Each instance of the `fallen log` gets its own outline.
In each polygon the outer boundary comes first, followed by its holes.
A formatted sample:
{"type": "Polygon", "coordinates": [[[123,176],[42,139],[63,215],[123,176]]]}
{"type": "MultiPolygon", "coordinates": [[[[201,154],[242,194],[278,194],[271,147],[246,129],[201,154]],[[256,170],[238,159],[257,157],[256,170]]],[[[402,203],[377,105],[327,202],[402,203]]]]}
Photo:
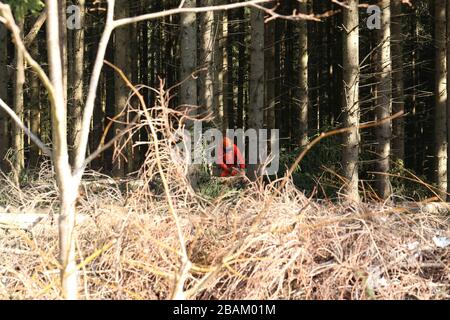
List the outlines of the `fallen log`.
{"type": "MultiPolygon", "coordinates": [[[[28,213],[0,213],[0,229],[19,229],[31,231],[35,226],[41,223],[47,222],[51,223],[50,214],[28,213]]],[[[87,215],[83,215],[77,214],[76,219],[76,224],[81,224],[89,218],[87,215]]],[[[54,221],[57,221],[59,215],[53,215],[54,221]]]]}

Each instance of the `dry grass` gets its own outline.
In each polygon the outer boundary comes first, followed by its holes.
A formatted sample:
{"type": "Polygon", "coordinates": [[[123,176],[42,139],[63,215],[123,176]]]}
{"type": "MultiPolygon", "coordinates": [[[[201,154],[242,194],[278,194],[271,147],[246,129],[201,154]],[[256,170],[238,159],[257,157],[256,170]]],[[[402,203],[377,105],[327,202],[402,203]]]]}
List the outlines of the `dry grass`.
{"type": "MultiPolygon", "coordinates": [[[[450,247],[438,248],[434,239],[438,236],[450,238],[449,215],[434,215],[424,212],[412,212],[374,203],[355,206],[308,199],[289,182],[278,192],[279,181],[271,184],[254,183],[239,192],[226,193],[212,202],[203,199],[194,193],[188,182],[188,169],[174,145],[178,140],[176,130],[167,125],[183,119],[185,115],[156,107],[146,117],[161,140],[150,140],[147,159],[132,187],[125,192],[112,180],[90,172],[92,183],[84,185],[84,195],[78,203],[78,212],[88,216],[76,229],[81,297],[85,299],[167,299],[172,296],[175,284],[180,276],[180,265],[184,250],[179,243],[185,243],[185,249],[192,265],[183,281],[185,297],[191,299],[450,299],[450,247]],[[154,184],[159,184],[164,176],[168,188],[155,191],[154,184]],[[168,207],[168,196],[173,208],[168,207]]],[[[53,218],[57,197],[51,171],[44,168],[39,180],[21,190],[14,188],[5,176],[0,183],[1,202],[25,212],[41,208],[49,213],[47,220],[39,224],[31,231],[0,229],[0,299],[60,299],[57,254],[58,247],[57,228],[53,218]]]]}
{"type": "MultiPolygon", "coordinates": [[[[193,266],[186,284],[187,293],[194,299],[405,299],[450,299],[449,248],[437,248],[432,238],[438,235],[450,237],[448,217],[419,213],[400,213],[391,208],[367,205],[355,208],[326,203],[311,202],[288,183],[283,193],[275,197],[261,220],[256,232],[249,231],[254,218],[262,209],[270,191],[254,184],[239,195],[228,195],[216,204],[210,204],[195,210],[179,202],[176,207],[193,266]],[[208,279],[201,290],[188,291],[198,285],[207,275],[208,279]],[[235,247],[238,240],[242,243],[237,251],[235,247]],[[227,260],[231,252],[238,252],[227,260]]],[[[173,286],[173,277],[178,272],[180,253],[175,223],[167,211],[166,203],[162,200],[144,205],[137,199],[112,199],[95,195],[79,209],[91,217],[77,227],[82,296],[91,299],[165,299],[169,297],[173,286]]],[[[2,230],[0,238],[0,298],[39,299],[58,299],[57,228],[50,220],[46,223],[42,223],[29,233],[18,230],[2,230]]],[[[103,193],[118,193],[116,189],[105,183],[103,193]]]]}

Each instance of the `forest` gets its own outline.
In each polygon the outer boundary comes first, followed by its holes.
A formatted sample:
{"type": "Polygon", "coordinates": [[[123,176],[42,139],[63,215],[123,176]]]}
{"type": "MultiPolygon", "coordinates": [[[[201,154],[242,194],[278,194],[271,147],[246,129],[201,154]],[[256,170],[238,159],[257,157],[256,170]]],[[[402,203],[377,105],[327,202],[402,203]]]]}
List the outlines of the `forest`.
{"type": "Polygon", "coordinates": [[[0,299],[130,299],[143,300],[168,299],[213,300],[230,299],[287,300],[450,299],[450,149],[447,144],[450,139],[450,21],[450,0],[26,0],[0,0],[0,299]]]}

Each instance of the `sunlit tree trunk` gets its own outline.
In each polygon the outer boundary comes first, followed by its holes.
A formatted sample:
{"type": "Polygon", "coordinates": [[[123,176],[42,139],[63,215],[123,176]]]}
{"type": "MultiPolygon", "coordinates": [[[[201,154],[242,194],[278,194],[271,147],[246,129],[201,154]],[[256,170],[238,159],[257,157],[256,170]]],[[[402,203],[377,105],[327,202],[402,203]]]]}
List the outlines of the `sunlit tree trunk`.
{"type": "Polygon", "coordinates": [[[67,110],[65,98],[63,74],[63,65],[61,57],[58,16],[59,18],[57,2],[53,0],[47,0],[46,3],[48,11],[47,28],[47,47],[50,76],[51,81],[54,88],[52,108],[52,140],[53,160],[60,199],[59,234],[59,241],[61,272],[62,296],[67,299],[78,299],[78,294],[77,271],[75,257],[75,237],[74,233],[75,219],[75,202],[77,197],[79,182],[72,177],[68,154],[67,135],[67,110]]]}
{"type": "Polygon", "coordinates": [[[435,117],[434,126],[435,130],[436,164],[436,182],[437,186],[441,191],[441,196],[445,198],[445,192],[447,189],[447,129],[446,125],[447,111],[447,90],[446,83],[447,79],[446,68],[446,1],[435,1],[435,45],[436,49],[435,68],[436,77],[435,88],[435,117]]]}
{"type": "Polygon", "coordinates": [[[343,47],[344,97],[343,105],[344,109],[344,127],[356,127],[349,132],[343,134],[343,149],[342,162],[344,175],[348,182],[345,187],[348,198],[352,201],[359,202],[360,199],[358,189],[359,177],[358,173],[359,143],[360,140],[358,127],[360,114],[359,97],[359,77],[360,72],[359,65],[359,31],[358,0],[349,0],[349,9],[344,9],[343,22],[344,26],[343,47]]]}
{"type": "MultiPolygon", "coordinates": [[[[213,28],[214,16],[213,12],[208,12],[200,15],[200,36],[201,34],[200,43],[200,66],[207,69],[201,72],[199,91],[199,105],[201,109],[209,113],[213,114],[215,119],[217,119],[218,110],[213,108],[214,86],[213,52],[214,46],[214,32],[213,28]]],[[[204,0],[200,2],[202,6],[209,6],[213,5],[213,0],[204,0]]]]}
{"type": "MultiPolygon", "coordinates": [[[[40,82],[36,73],[31,71],[29,75],[30,83],[30,127],[31,131],[39,137],[40,136],[41,122],[40,90],[40,82]]],[[[30,158],[29,160],[31,167],[36,167],[38,164],[40,151],[37,145],[31,142],[30,147],[30,158]]],[[[39,42],[37,38],[31,45],[30,53],[34,57],[38,57],[39,53],[39,42]]]]}
{"type": "MultiPolygon", "coordinates": [[[[196,78],[193,75],[197,68],[197,28],[196,13],[181,13],[180,29],[180,50],[181,66],[180,75],[182,83],[180,89],[180,104],[188,107],[197,106],[198,101],[197,84],[196,78]]],[[[197,178],[199,169],[198,165],[190,165],[188,174],[191,185],[195,188],[197,187],[197,178]]],[[[196,1],[194,0],[186,0],[184,7],[196,7],[196,1]]],[[[193,124],[190,120],[187,124],[187,128],[192,128],[193,124]]]]}
{"type": "Polygon", "coordinates": [[[229,127],[228,102],[227,95],[229,91],[228,86],[229,86],[228,71],[229,66],[228,65],[228,52],[227,48],[230,44],[229,43],[228,16],[226,13],[222,13],[222,33],[223,35],[221,43],[222,57],[222,89],[221,101],[222,105],[222,111],[223,117],[222,115],[223,127],[224,131],[229,127]]]}
{"type": "MultiPolygon", "coordinates": [[[[381,29],[378,34],[378,43],[381,47],[379,57],[377,62],[378,66],[377,71],[378,78],[376,106],[376,115],[378,120],[389,117],[392,111],[392,70],[391,47],[391,13],[390,0],[381,0],[382,16],[381,29]]],[[[391,194],[390,180],[388,175],[390,168],[390,158],[392,131],[391,122],[386,122],[376,127],[377,146],[376,151],[378,157],[377,162],[377,191],[380,198],[385,199],[391,194]]]]}
{"type": "MultiPolygon", "coordinates": [[[[25,81],[24,68],[24,57],[22,52],[16,48],[15,55],[15,61],[16,65],[14,86],[14,110],[18,117],[23,120],[24,116],[24,85],[25,81]]],[[[15,182],[18,183],[23,169],[25,160],[24,157],[24,138],[22,130],[18,126],[14,124],[13,127],[13,135],[12,146],[14,150],[14,162],[13,160],[15,182]]],[[[23,19],[19,19],[17,22],[22,34],[24,25],[23,19]]]]}
{"type": "Polygon", "coordinates": [[[223,12],[220,11],[215,13],[214,40],[214,81],[215,85],[213,86],[214,92],[214,107],[217,111],[216,118],[216,123],[218,123],[218,127],[224,131],[225,127],[224,115],[223,108],[223,86],[222,86],[224,79],[223,61],[224,57],[223,51],[224,47],[223,18],[223,12]]]}
{"type": "MultiPolygon", "coordinates": [[[[303,20],[298,22],[299,32],[299,48],[300,52],[299,61],[299,77],[298,100],[299,107],[298,114],[299,121],[298,123],[299,127],[297,131],[298,133],[298,142],[301,146],[305,146],[308,142],[308,107],[309,103],[308,70],[308,36],[307,21],[303,20]]],[[[299,3],[299,13],[307,13],[307,0],[301,0],[299,3]]]]}
{"type": "MultiPolygon", "coordinates": [[[[181,104],[191,106],[197,106],[197,80],[191,75],[196,71],[197,65],[197,30],[196,13],[185,13],[181,15],[180,47],[181,63],[181,72],[180,76],[182,81],[188,79],[181,85],[180,100],[181,104]]],[[[184,7],[195,7],[197,3],[193,0],[186,0],[184,7]]]]}

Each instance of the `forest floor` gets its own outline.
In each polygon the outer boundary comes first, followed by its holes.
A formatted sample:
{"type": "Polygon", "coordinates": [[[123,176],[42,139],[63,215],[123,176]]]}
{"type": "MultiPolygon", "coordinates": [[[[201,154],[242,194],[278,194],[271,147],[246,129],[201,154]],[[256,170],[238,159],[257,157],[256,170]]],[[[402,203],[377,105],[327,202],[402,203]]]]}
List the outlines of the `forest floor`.
{"type": "MultiPolygon", "coordinates": [[[[185,284],[186,297],[190,299],[450,299],[450,217],[449,213],[430,213],[418,206],[402,208],[372,203],[364,203],[357,206],[309,199],[289,182],[281,192],[276,192],[272,185],[251,184],[240,190],[230,190],[211,200],[202,199],[173,191],[174,206],[182,229],[189,258],[193,264],[185,284]]],[[[77,204],[78,214],[82,216],[76,228],[77,247],[80,276],[80,296],[84,299],[169,299],[180,263],[180,244],[174,219],[169,212],[164,193],[145,196],[140,188],[124,191],[110,179],[95,174],[95,182],[84,185],[85,191],[77,204]]],[[[16,188],[8,179],[0,181],[0,213],[37,213],[45,215],[43,219],[26,230],[0,224],[0,299],[59,299],[58,245],[57,210],[57,192],[51,175],[45,169],[38,179],[21,189],[16,188]]]]}

